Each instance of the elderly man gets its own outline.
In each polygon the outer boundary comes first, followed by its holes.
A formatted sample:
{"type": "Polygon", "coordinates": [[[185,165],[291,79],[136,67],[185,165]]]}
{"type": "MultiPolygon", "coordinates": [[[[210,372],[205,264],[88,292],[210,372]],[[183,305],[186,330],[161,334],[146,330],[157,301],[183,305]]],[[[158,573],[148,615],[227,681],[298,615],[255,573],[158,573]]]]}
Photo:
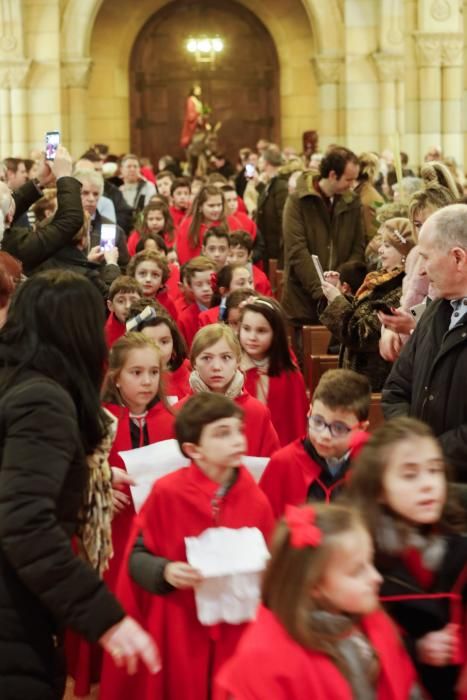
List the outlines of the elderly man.
{"type": "Polygon", "coordinates": [[[56,158],[50,165],[44,162],[40,167],[37,181],[27,182],[12,194],[6,183],[0,182],[0,199],[2,212],[4,216],[4,228],[1,248],[23,262],[24,273],[30,274],[41,264],[69,243],[83,225],[83,212],[80,195],[81,184],[71,176],[72,168],[72,159],[64,147],[60,146],[57,151],[56,158]],[[42,188],[51,184],[55,177],[57,184],[57,212],[48,224],[35,231],[17,225],[18,218],[35,202],[43,196],[42,188]]]}
{"type": "MultiPolygon", "coordinates": [[[[98,203],[103,191],[104,185],[104,181],[102,175],[93,169],[91,170],[76,170],[74,176],[82,184],[81,195],[82,205],[84,210],[91,216],[90,244],[91,248],[96,248],[100,245],[101,229],[103,223],[113,224],[113,222],[101,216],[97,208],[98,203]]],[[[129,255],[124,231],[116,224],[116,235],[115,244],[119,252],[118,263],[121,268],[125,268],[129,260],[129,255]]]]}
{"type": "Polygon", "coordinates": [[[440,298],[430,304],[417,325],[411,337],[391,371],[383,391],[383,409],[386,417],[409,415],[419,418],[430,425],[442,444],[445,455],[456,470],[456,481],[467,484],[467,204],[454,204],[437,211],[423,225],[419,239],[420,254],[424,262],[423,269],[439,293],[440,298]]]}
{"type": "Polygon", "coordinates": [[[122,159],[120,168],[123,184],[120,189],[127,203],[134,212],[139,212],[148,204],[151,197],[156,194],[156,187],[141,175],[141,170],[139,161],[136,155],[132,154],[127,154],[122,159]]]}

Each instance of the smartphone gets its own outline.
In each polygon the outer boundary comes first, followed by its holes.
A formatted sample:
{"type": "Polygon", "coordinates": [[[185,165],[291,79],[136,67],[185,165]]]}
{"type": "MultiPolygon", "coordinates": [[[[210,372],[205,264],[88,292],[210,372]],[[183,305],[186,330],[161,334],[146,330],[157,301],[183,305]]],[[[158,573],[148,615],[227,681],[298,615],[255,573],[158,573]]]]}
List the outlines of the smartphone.
{"type": "Polygon", "coordinates": [[[247,163],[245,167],[245,174],[246,178],[251,178],[255,176],[256,172],[255,166],[249,163],[247,163]]]}
{"type": "Polygon", "coordinates": [[[392,309],[387,303],[380,301],[372,301],[371,304],[372,308],[387,315],[394,315],[394,313],[392,309]]]}
{"type": "Polygon", "coordinates": [[[410,312],[415,319],[417,323],[427,308],[426,301],[423,302],[410,308],[410,312]]]}
{"type": "Polygon", "coordinates": [[[316,271],[322,285],[325,283],[324,273],[319,259],[318,256],[313,254],[311,257],[316,271]]]}
{"type": "Polygon", "coordinates": [[[51,131],[46,133],[45,138],[45,148],[46,160],[54,161],[56,155],[57,149],[60,143],[60,131],[51,131]]]}
{"type": "Polygon", "coordinates": [[[115,247],[116,239],[116,224],[102,224],[101,228],[100,241],[100,246],[101,250],[109,250],[115,247]]]}

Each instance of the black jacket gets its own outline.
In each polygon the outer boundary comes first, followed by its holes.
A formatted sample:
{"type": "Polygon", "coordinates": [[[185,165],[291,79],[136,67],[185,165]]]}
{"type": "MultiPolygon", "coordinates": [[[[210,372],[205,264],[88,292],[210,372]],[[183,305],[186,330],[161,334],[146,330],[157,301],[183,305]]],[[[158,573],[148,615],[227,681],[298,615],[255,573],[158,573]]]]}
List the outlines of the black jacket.
{"type": "MultiPolygon", "coordinates": [[[[76,529],[78,512],[81,505],[86,476],[86,468],[77,422],[76,409],[69,395],[58,383],[29,371],[21,375],[13,388],[3,393],[0,402],[0,699],[5,700],[59,700],[63,695],[64,671],[57,649],[56,633],[68,625],[92,642],[97,641],[105,631],[122,619],[124,614],[120,606],[94,571],[72,552],[71,538],[76,529]]],[[[0,347],[0,365],[7,349],[0,347]]]]}
{"type": "Polygon", "coordinates": [[[259,229],[261,230],[266,247],[264,260],[267,262],[269,258],[275,258],[279,260],[282,268],[283,254],[283,241],[282,220],[283,212],[288,193],[288,189],[287,178],[277,175],[261,190],[258,198],[256,220],[259,229]]]}
{"type": "Polygon", "coordinates": [[[463,323],[447,332],[453,310],[448,300],[438,300],[429,306],[420,320],[412,336],[394,365],[384,387],[382,398],[383,411],[386,418],[401,415],[411,415],[428,423],[441,442],[445,455],[456,470],[455,479],[462,484],[467,482],[467,316],[464,316],[463,323]]]}
{"type": "Polygon", "coordinates": [[[117,224],[122,228],[127,236],[129,235],[133,227],[133,210],[127,203],[121,191],[112,183],[105,179],[104,182],[104,195],[110,199],[111,199],[114,205],[115,209],[117,224]]]}
{"type": "MultiPolygon", "coordinates": [[[[122,228],[117,225],[116,234],[116,246],[119,250],[118,265],[124,270],[129,261],[129,255],[127,245],[127,238],[122,228]]],[[[107,223],[111,224],[112,222],[104,217],[103,218],[97,210],[95,216],[91,223],[90,240],[90,244],[91,248],[99,245],[100,243],[101,228],[102,224],[107,223]]]]}
{"type": "Polygon", "coordinates": [[[11,227],[5,231],[2,243],[2,249],[22,261],[25,274],[29,275],[38,266],[70,242],[82,226],[84,219],[80,193],[81,189],[81,183],[73,177],[61,177],[57,182],[57,198],[58,206],[55,214],[48,224],[36,231],[16,226],[15,221],[35,202],[42,197],[42,193],[32,182],[28,182],[14,193],[16,207],[15,218],[11,227]]]}

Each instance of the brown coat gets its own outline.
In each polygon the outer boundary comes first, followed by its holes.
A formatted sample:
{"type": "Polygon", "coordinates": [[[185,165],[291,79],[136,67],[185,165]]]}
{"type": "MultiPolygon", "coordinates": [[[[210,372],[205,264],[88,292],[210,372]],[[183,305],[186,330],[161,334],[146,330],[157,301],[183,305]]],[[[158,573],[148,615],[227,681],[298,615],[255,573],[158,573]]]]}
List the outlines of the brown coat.
{"type": "Polygon", "coordinates": [[[372,305],[373,301],[381,301],[387,303],[391,307],[398,307],[402,290],[402,280],[405,273],[401,272],[398,276],[387,279],[387,275],[381,275],[381,282],[367,295],[352,299],[341,295],[331,302],[320,316],[321,321],[341,343],[341,348],[339,365],[367,376],[373,392],[380,392],[392,367],[392,363],[383,360],[379,353],[379,343],[381,327],[376,311],[372,305]]]}
{"type": "Polygon", "coordinates": [[[296,192],[289,196],[285,206],[283,223],[285,276],[284,281],[284,292],[282,302],[287,316],[297,325],[318,323],[317,303],[322,296],[321,286],[310,255],[317,254],[324,270],[336,270],[338,266],[350,260],[364,261],[364,238],[360,198],[352,192],[336,197],[332,219],[324,202],[317,190],[311,173],[306,173],[298,180],[296,192]]]}
{"type": "Polygon", "coordinates": [[[379,226],[376,219],[378,208],[383,205],[385,200],[379,192],[367,181],[363,181],[355,190],[360,197],[362,205],[362,212],[366,238],[367,242],[371,240],[377,233],[379,226]]]}

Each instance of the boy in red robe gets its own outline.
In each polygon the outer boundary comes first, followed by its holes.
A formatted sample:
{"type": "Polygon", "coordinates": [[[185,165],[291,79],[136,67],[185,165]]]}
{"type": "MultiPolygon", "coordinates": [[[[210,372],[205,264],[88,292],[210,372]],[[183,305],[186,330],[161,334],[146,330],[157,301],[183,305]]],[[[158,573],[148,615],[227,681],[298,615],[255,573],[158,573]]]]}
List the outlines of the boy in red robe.
{"type": "Polygon", "coordinates": [[[198,621],[193,588],[202,581],[199,572],[187,563],[185,538],[198,536],[209,528],[224,527],[232,529],[258,528],[267,540],[273,525],[272,513],[266,498],[241,463],[246,448],[242,410],[227,397],[213,393],[200,393],[188,400],[176,418],[175,431],[181,449],[192,461],[191,465],[180,469],[157,481],[137,520],[132,545],[128,552],[128,564],[122,569],[117,592],[126,610],[132,611],[145,625],[156,641],[161,655],[162,669],[155,677],[141,669],[132,677],[117,669],[110,657],[105,658],[100,700],[125,700],[132,697],[141,700],[198,700],[210,697],[212,679],[222,663],[231,656],[247,625],[221,622],[213,626],[204,626],[198,621]]]}
{"type": "Polygon", "coordinates": [[[111,283],[107,304],[110,314],[105,325],[105,336],[108,349],[126,332],[125,326],[131,304],[141,298],[143,293],[140,285],[133,277],[127,276],[119,276],[111,283]]]}
{"type": "Polygon", "coordinates": [[[172,204],[169,208],[174,224],[177,229],[187,214],[190,203],[191,192],[190,189],[190,182],[188,178],[181,177],[176,179],[172,182],[170,191],[172,204]]]}
{"type": "Polygon", "coordinates": [[[331,501],[340,493],[348,478],[351,461],[357,454],[370,436],[366,433],[371,396],[368,378],[351,370],[337,369],[327,371],[321,379],[314,393],[309,415],[308,435],[303,439],[297,439],[276,452],[272,457],[261,478],[260,485],[270,501],[275,517],[280,519],[287,504],[299,505],[309,501],[331,501]]]}
{"type": "Polygon", "coordinates": [[[253,242],[249,234],[245,231],[236,231],[231,233],[229,237],[230,241],[229,262],[232,263],[247,265],[251,268],[254,289],[261,294],[267,296],[272,296],[272,289],[267,275],[258,267],[251,262],[253,246],[253,242]]]}
{"type": "Polygon", "coordinates": [[[178,326],[189,348],[194,337],[200,326],[199,317],[201,312],[207,310],[210,306],[213,294],[213,286],[215,286],[215,266],[213,262],[207,258],[202,256],[198,256],[185,265],[183,277],[188,291],[193,297],[193,302],[186,307],[178,316],[178,326]]]}

